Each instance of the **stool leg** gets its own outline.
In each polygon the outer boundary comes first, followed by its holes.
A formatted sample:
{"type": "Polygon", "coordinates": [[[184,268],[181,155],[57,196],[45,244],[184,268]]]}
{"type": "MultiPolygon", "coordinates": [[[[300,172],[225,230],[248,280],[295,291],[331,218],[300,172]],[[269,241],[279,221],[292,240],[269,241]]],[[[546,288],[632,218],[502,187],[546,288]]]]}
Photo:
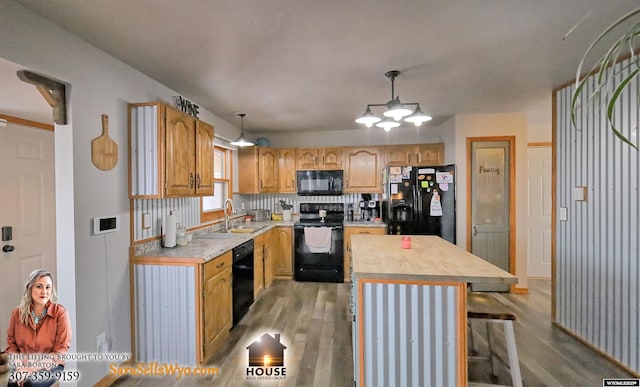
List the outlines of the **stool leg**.
{"type": "Polygon", "coordinates": [[[496,354],[494,353],[493,344],[492,330],[490,321],[486,321],[485,323],[487,331],[487,339],[489,354],[489,359],[491,367],[491,375],[496,376],[495,367],[495,360],[496,354]]]}
{"type": "Polygon", "coordinates": [[[474,330],[472,326],[472,324],[470,320],[467,320],[468,329],[469,333],[469,340],[471,348],[471,354],[475,355],[477,354],[477,350],[475,345],[474,330]]]}
{"type": "Polygon", "coordinates": [[[504,330],[509,361],[510,373],[511,373],[513,386],[518,387],[522,387],[522,381],[520,369],[515,338],[512,321],[504,321],[504,330]]]}

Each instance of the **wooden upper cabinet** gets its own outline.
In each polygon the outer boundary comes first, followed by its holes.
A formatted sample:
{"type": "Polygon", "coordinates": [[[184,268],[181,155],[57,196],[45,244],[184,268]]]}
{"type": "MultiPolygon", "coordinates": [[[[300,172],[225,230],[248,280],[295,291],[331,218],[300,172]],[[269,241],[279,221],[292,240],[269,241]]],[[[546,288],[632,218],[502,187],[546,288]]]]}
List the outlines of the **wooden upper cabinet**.
{"type": "Polygon", "coordinates": [[[213,149],[214,127],[162,103],[142,103],[140,104],[129,104],[129,126],[130,198],[153,198],[199,196],[213,195],[213,149]]]}
{"type": "Polygon", "coordinates": [[[279,154],[278,149],[274,148],[258,147],[258,154],[259,158],[258,162],[259,172],[259,192],[278,192],[279,188],[278,172],[279,164],[279,154]]]}
{"type": "Polygon", "coordinates": [[[166,107],[166,127],[165,144],[166,166],[166,196],[187,196],[195,193],[195,182],[196,178],[195,169],[195,119],[187,115],[172,108],[166,107]]]}
{"type": "Polygon", "coordinates": [[[419,166],[440,165],[444,165],[444,143],[432,143],[434,144],[402,145],[380,146],[384,161],[384,165],[389,166],[403,166],[408,165],[419,166]]]}
{"type": "Polygon", "coordinates": [[[444,164],[444,143],[436,143],[432,144],[423,144],[417,145],[416,150],[417,159],[416,164],[421,166],[442,165],[444,164]]]}
{"type": "Polygon", "coordinates": [[[252,194],[266,192],[278,192],[279,188],[278,174],[279,164],[279,151],[277,148],[261,147],[247,147],[238,149],[238,175],[239,179],[238,186],[238,193],[245,194],[252,194]]]}
{"type": "Polygon", "coordinates": [[[335,148],[324,148],[321,153],[321,162],[320,167],[323,169],[338,169],[336,170],[342,169],[343,155],[343,147],[337,147],[335,148]]]}
{"type": "Polygon", "coordinates": [[[343,153],[343,147],[334,147],[332,148],[297,148],[297,170],[330,169],[342,169],[343,153]]]}
{"type": "Polygon", "coordinates": [[[381,146],[380,149],[381,156],[383,159],[385,165],[398,166],[402,166],[411,165],[412,146],[402,145],[392,145],[390,146],[381,146]]]}
{"type": "Polygon", "coordinates": [[[214,165],[214,127],[202,121],[196,121],[196,163],[195,167],[196,175],[196,194],[199,196],[211,196],[214,192],[214,181],[213,177],[214,171],[213,169],[214,165]]]}
{"type": "Polygon", "coordinates": [[[238,154],[238,175],[239,179],[238,184],[238,193],[245,194],[252,194],[259,193],[258,147],[253,146],[251,147],[239,148],[237,152],[238,154]]]}
{"type": "Polygon", "coordinates": [[[344,148],[345,156],[345,177],[346,181],[344,193],[375,193],[382,192],[381,182],[382,166],[377,147],[366,147],[364,148],[356,147],[344,148]]]}
{"type": "Polygon", "coordinates": [[[278,170],[279,182],[279,192],[286,193],[293,193],[297,192],[296,179],[296,148],[284,148],[279,150],[279,166],[278,170]]]}

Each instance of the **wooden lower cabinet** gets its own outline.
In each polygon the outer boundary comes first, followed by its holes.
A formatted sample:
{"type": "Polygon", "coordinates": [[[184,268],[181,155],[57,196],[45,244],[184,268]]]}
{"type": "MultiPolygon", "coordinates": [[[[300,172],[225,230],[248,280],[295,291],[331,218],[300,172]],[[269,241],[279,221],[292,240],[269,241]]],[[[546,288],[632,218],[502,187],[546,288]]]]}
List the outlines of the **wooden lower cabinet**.
{"type": "Polygon", "coordinates": [[[275,233],[276,227],[264,234],[265,239],[264,246],[264,285],[265,289],[269,287],[272,283],[274,278],[274,274],[273,263],[277,248],[275,233]]]}
{"type": "Polygon", "coordinates": [[[293,227],[275,227],[272,231],[274,234],[275,245],[273,261],[274,275],[276,279],[293,279],[293,227]]]}
{"type": "Polygon", "coordinates": [[[344,228],[344,268],[345,282],[351,282],[351,266],[352,258],[351,239],[351,235],[359,234],[386,235],[386,227],[354,227],[348,226],[344,228]]]}
{"type": "Polygon", "coordinates": [[[227,337],[232,326],[232,253],[230,251],[204,264],[203,265],[203,304],[202,308],[203,332],[203,346],[202,359],[205,361],[211,357],[216,350],[220,347],[223,340],[227,337]]]}
{"type": "Polygon", "coordinates": [[[265,267],[264,263],[265,253],[265,234],[262,234],[254,238],[254,300],[261,294],[265,287],[264,277],[265,267]]]}

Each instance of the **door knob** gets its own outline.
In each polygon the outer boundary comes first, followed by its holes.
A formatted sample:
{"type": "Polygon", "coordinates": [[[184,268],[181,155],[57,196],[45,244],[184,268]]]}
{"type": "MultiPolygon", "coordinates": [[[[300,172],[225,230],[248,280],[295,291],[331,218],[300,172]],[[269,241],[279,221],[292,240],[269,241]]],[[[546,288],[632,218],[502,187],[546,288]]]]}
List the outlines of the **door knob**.
{"type": "Polygon", "coordinates": [[[11,245],[4,245],[2,249],[4,253],[5,251],[6,253],[11,252],[15,250],[15,247],[11,245]]]}

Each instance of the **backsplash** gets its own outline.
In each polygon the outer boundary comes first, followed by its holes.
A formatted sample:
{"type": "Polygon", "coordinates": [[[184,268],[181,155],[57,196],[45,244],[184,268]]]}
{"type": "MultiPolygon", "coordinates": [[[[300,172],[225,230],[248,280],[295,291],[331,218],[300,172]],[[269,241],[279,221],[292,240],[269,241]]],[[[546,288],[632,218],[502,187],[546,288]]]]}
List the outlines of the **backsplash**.
{"type": "MultiPolygon", "coordinates": [[[[188,198],[154,199],[133,199],[133,234],[135,242],[160,236],[163,222],[171,210],[178,215],[177,224],[182,227],[191,228],[201,225],[200,218],[200,197],[192,197],[188,198]],[[150,222],[143,227],[143,214],[148,214],[150,222]]],[[[282,208],[279,201],[283,200],[294,206],[292,212],[299,213],[300,203],[336,203],[353,204],[356,209],[361,199],[361,194],[350,194],[331,196],[300,196],[296,194],[235,194],[233,200],[236,213],[243,213],[243,203],[245,210],[256,209],[266,209],[276,213],[282,213],[282,208]]],[[[379,194],[372,194],[372,200],[379,200],[379,194]]]]}
{"type": "Polygon", "coordinates": [[[153,199],[133,199],[133,211],[134,215],[133,224],[133,229],[134,241],[138,241],[154,237],[160,236],[163,221],[169,213],[169,211],[173,211],[178,217],[177,224],[187,228],[200,225],[200,197],[191,197],[187,198],[153,199]],[[150,223],[143,228],[143,214],[149,214],[150,223]]]}
{"type": "MultiPolygon", "coordinates": [[[[272,212],[281,213],[282,209],[278,200],[284,200],[285,202],[294,206],[292,210],[295,213],[299,213],[300,203],[343,203],[346,205],[353,204],[356,208],[361,199],[361,194],[348,194],[332,196],[300,196],[296,194],[261,194],[239,195],[234,195],[234,202],[240,203],[244,203],[246,209],[267,209],[272,212]]],[[[372,200],[379,200],[378,194],[372,194],[372,200]]]]}

